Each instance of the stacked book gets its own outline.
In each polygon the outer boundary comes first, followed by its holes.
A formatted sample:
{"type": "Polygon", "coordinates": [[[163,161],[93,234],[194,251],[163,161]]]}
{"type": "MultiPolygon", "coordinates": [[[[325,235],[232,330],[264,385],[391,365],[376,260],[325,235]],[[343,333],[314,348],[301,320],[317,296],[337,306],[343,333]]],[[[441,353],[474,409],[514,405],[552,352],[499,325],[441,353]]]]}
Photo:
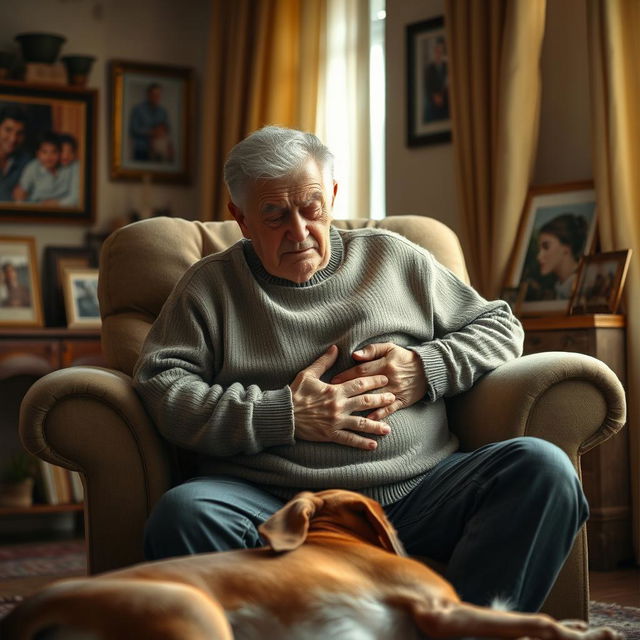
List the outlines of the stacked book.
{"type": "Polygon", "coordinates": [[[46,503],[53,505],[76,503],[81,503],[84,499],[84,491],[81,479],[79,473],[40,460],[40,472],[43,497],[46,503]]]}

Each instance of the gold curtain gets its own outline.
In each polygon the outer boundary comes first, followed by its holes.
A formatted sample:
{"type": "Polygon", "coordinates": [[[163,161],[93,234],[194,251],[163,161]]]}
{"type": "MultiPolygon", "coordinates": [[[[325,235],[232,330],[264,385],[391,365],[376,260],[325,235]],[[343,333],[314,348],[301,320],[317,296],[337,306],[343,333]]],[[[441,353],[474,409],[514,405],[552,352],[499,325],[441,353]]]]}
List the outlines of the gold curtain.
{"type": "Polygon", "coordinates": [[[540,71],[539,64],[545,24],[546,0],[446,0],[445,11],[451,72],[450,100],[452,116],[460,210],[460,233],[473,284],[487,297],[496,297],[500,293],[527,192],[536,152],[540,104],[540,71]]]}
{"type": "Polygon", "coordinates": [[[598,221],[602,249],[606,251],[632,248],[634,252],[630,265],[625,296],[627,323],[627,383],[629,407],[628,425],[630,438],[633,505],[634,539],[636,558],[640,560],[640,396],[637,391],[640,380],[640,96],[640,2],[636,0],[588,0],[588,32],[591,81],[592,130],[594,147],[594,179],[597,193],[598,221]]]}
{"type": "Polygon", "coordinates": [[[203,125],[201,148],[202,183],[201,220],[226,219],[227,194],[222,174],[225,157],[229,150],[250,132],[269,123],[315,131],[318,76],[320,65],[320,45],[324,27],[324,0],[213,0],[210,33],[207,56],[207,68],[203,82],[203,125]]]}

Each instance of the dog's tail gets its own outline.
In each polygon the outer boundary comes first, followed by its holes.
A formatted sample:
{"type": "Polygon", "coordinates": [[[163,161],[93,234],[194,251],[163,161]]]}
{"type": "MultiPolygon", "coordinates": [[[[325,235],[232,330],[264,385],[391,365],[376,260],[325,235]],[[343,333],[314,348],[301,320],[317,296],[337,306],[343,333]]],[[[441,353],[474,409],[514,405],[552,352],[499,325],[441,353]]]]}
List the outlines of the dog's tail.
{"type": "Polygon", "coordinates": [[[182,583],[139,580],[91,580],[81,579],[61,581],[43,590],[16,607],[0,624],[0,639],[7,640],[148,640],[161,638],[168,640],[233,640],[233,635],[223,609],[219,604],[197,588],[182,583]]]}

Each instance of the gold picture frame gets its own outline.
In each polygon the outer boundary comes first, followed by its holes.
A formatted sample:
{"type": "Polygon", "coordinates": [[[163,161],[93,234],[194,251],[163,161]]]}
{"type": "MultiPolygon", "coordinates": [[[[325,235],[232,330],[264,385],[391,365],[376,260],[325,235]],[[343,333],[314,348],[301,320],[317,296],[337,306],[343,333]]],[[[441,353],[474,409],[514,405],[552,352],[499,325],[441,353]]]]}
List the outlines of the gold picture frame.
{"type": "Polygon", "coordinates": [[[0,236],[0,327],[41,327],[43,323],[43,318],[40,287],[38,274],[35,238],[31,237],[5,236],[0,236]]]}
{"type": "Polygon", "coordinates": [[[112,118],[111,135],[111,179],[141,180],[147,176],[157,182],[189,184],[192,178],[192,137],[194,76],[192,68],[115,60],[110,65],[111,103],[112,118]]]}
{"type": "Polygon", "coordinates": [[[570,311],[571,315],[598,313],[614,314],[618,312],[631,256],[633,250],[627,249],[618,251],[606,252],[585,256],[581,264],[574,293],[571,300],[570,311]]]}

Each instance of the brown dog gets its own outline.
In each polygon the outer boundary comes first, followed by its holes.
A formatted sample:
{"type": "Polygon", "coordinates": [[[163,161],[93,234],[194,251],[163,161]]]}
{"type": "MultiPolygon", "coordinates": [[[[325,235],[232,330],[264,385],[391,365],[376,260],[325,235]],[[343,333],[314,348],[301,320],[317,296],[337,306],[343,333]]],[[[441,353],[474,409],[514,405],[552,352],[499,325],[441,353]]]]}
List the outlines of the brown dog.
{"type": "Polygon", "coordinates": [[[471,636],[502,638],[539,638],[545,640],[620,640],[623,636],[608,628],[589,629],[582,621],[561,624],[545,615],[499,611],[462,603],[449,583],[418,561],[407,558],[395,532],[378,503],[355,493],[332,490],[299,494],[259,528],[270,547],[259,549],[203,554],[144,564],[90,578],[61,581],[46,588],[16,608],[0,625],[0,637],[4,640],[179,640],[306,640],[335,638],[341,640],[401,640],[471,636]]]}

